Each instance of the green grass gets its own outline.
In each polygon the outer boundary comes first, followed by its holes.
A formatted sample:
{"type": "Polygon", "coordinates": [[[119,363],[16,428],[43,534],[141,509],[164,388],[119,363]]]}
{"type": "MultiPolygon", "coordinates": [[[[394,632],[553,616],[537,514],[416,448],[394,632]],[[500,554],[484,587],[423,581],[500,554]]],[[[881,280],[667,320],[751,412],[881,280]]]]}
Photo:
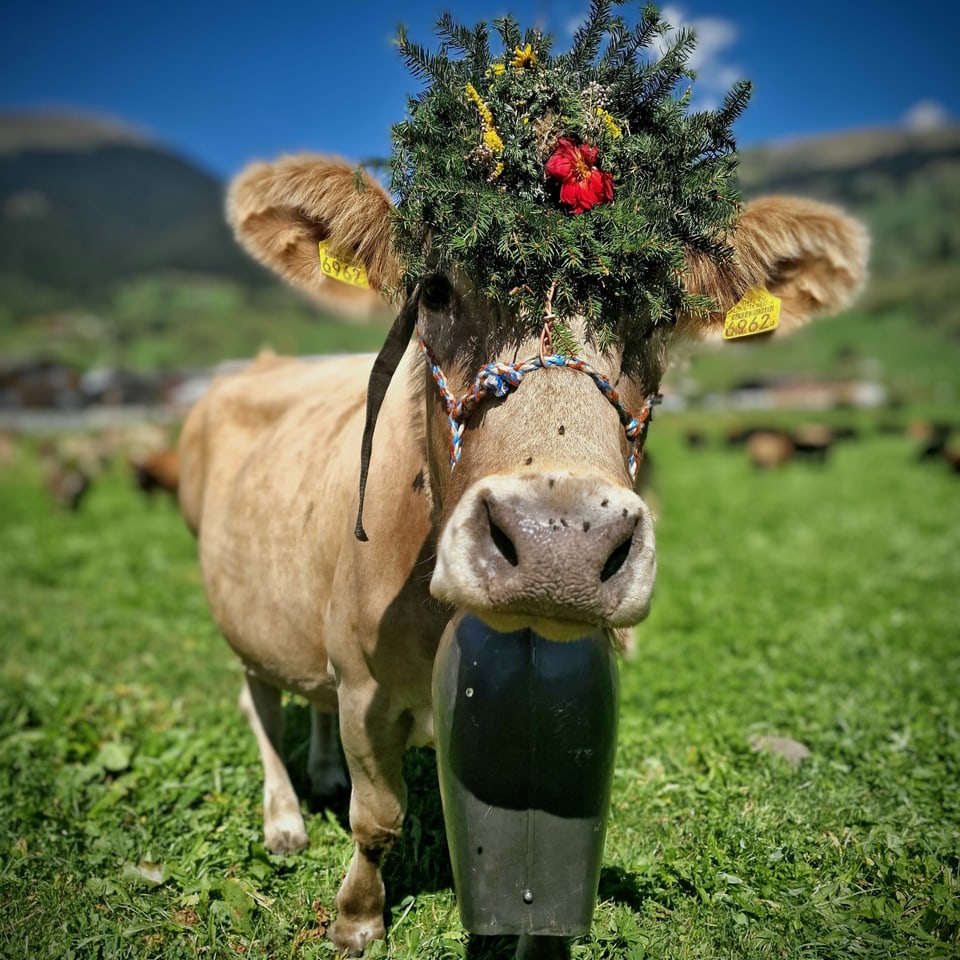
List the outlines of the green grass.
{"type": "MultiPolygon", "coordinates": [[[[745,958],[956,957],[960,947],[960,481],[940,464],[917,464],[909,440],[872,431],[838,448],[825,468],[796,463],[776,473],[755,473],[736,449],[686,450],[681,437],[690,420],[661,415],[652,431],[660,574],[651,618],[637,630],[635,654],[622,665],[622,722],[604,869],[592,935],[575,943],[575,958],[745,958]],[[799,769],[749,746],[755,734],[794,737],[812,750],[799,769]]],[[[235,706],[241,673],[208,617],[191,539],[168,501],[145,502],[118,470],[98,481],[79,515],[59,514],[47,503],[33,454],[24,446],[0,476],[0,956],[7,958],[333,958],[333,946],[317,935],[352,853],[343,808],[316,811],[307,819],[312,846],[298,857],[269,856],[260,843],[261,779],[253,740],[235,706]]],[[[367,952],[371,957],[501,957],[503,944],[472,942],[459,925],[446,855],[432,753],[408,755],[412,797],[405,838],[386,864],[390,939],[367,952]]],[[[306,711],[291,701],[288,738],[295,779],[304,779],[306,711]]],[[[717,439],[720,423],[700,422],[717,439]]]]}

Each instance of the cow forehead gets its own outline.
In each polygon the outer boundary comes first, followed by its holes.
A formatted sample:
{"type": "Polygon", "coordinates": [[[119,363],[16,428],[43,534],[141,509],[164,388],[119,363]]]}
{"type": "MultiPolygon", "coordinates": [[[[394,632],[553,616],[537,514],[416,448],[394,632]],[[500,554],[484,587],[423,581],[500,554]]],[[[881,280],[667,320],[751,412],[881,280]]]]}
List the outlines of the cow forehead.
{"type": "MultiPolygon", "coordinates": [[[[597,342],[596,327],[580,314],[555,315],[548,326],[549,339],[544,339],[546,315],[532,316],[516,312],[502,302],[478,296],[465,274],[433,278],[420,297],[417,325],[420,334],[447,375],[463,380],[472,379],[480,368],[494,362],[518,364],[540,354],[545,345],[547,353],[565,353],[585,360],[603,376],[617,383],[623,376],[636,380],[650,390],[656,390],[663,371],[669,330],[664,325],[643,336],[636,335],[602,345],[597,342]]],[[[638,327],[625,322],[624,327],[638,327]]]]}
{"type": "MultiPolygon", "coordinates": [[[[470,298],[455,297],[448,306],[438,309],[428,303],[421,303],[418,319],[418,331],[434,355],[444,366],[472,377],[480,367],[494,362],[516,364],[538,354],[545,324],[544,318],[511,315],[492,302],[470,298]]],[[[588,327],[580,316],[558,318],[576,340],[579,347],[577,353],[601,365],[605,375],[615,375],[620,366],[620,349],[617,345],[601,353],[593,342],[588,327]]]]}

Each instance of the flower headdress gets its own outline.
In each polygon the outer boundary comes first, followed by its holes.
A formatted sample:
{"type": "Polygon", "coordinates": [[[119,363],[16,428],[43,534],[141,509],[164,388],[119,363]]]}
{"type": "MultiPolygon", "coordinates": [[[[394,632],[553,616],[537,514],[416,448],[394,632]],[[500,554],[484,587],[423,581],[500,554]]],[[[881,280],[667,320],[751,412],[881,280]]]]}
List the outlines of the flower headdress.
{"type": "Polygon", "coordinates": [[[688,112],[690,91],[674,96],[678,83],[694,76],[686,63],[696,41],[689,30],[680,30],[662,55],[646,59],[643,53],[671,31],[654,7],[646,7],[633,27],[611,12],[620,0],[594,0],[588,19],[575,34],[570,52],[553,56],[550,36],[521,28],[511,15],[493,21],[503,52],[491,54],[487,24],[463,29],[447,13],[436,23],[441,49],[431,54],[399,32],[398,46],[411,72],[429,85],[409,103],[409,118],[393,126],[392,189],[396,198],[394,233],[409,287],[435,271],[458,266],[467,270],[479,292],[530,318],[541,317],[548,298],[557,312],[576,311],[586,315],[601,344],[630,333],[620,325],[628,314],[649,328],[673,319],[677,312],[707,309],[710,301],[685,293],[682,281],[689,249],[720,260],[730,255],[721,237],[737,218],[739,202],[734,183],[736,159],[731,125],[747,104],[749,84],[736,83],[717,111],[688,112]]]}

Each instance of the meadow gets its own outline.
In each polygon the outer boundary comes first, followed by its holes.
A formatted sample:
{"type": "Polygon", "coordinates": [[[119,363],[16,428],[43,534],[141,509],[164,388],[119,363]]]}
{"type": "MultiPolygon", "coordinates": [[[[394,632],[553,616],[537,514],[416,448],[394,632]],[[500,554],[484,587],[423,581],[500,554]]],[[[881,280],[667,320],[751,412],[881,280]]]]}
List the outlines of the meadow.
{"type": "MultiPolygon", "coordinates": [[[[946,958],[960,955],[960,482],[942,463],[917,463],[913,442],[858,414],[859,439],[836,446],[825,466],[795,462],[778,471],[760,472],[721,440],[720,420],[696,420],[711,442],[701,450],[683,443],[692,416],[662,414],[650,434],[660,571],[651,617],[636,630],[635,651],[621,664],[621,728],[604,864],[592,933],[574,944],[574,958],[946,958]],[[757,737],[790,737],[810,750],[798,764],[755,745],[757,737]]],[[[170,501],[143,499],[120,464],[96,482],[78,514],[59,512],[46,498],[33,445],[22,441],[0,473],[0,952],[3,958],[328,958],[337,953],[323,935],[352,850],[344,805],[310,811],[311,848],[297,856],[272,856],[260,843],[261,776],[253,739],[236,707],[241,672],[208,616],[191,538],[170,501]]],[[[511,956],[504,942],[467,936],[456,913],[432,752],[418,750],[407,755],[411,802],[403,840],[385,862],[389,939],[368,949],[369,958],[497,958],[511,956]]],[[[297,782],[305,780],[307,712],[293,699],[287,704],[289,760],[297,782]]]]}

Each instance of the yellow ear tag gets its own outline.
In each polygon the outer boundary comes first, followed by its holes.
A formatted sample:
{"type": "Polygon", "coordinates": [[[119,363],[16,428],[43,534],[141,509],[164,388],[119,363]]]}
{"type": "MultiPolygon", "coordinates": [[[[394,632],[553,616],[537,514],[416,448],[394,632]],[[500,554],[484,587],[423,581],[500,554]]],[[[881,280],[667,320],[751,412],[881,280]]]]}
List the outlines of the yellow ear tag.
{"type": "Polygon", "coordinates": [[[320,269],[324,275],[336,280],[361,288],[370,288],[365,267],[361,263],[338,256],[332,253],[326,241],[321,240],[318,244],[320,269]]]}
{"type": "Polygon", "coordinates": [[[777,328],[779,321],[781,300],[760,287],[756,287],[747,291],[741,300],[728,311],[724,318],[723,336],[725,340],[740,338],[771,331],[777,328]]]}

